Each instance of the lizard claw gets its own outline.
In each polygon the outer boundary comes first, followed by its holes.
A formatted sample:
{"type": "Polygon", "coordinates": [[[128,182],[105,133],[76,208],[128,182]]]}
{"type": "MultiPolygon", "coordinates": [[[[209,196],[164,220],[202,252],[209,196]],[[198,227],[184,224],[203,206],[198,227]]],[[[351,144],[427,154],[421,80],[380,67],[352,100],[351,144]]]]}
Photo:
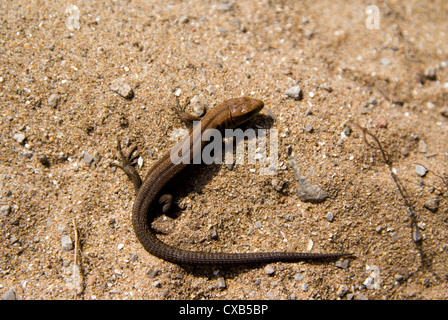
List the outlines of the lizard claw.
{"type": "Polygon", "coordinates": [[[116,167],[120,168],[129,178],[133,182],[135,191],[137,192],[141,186],[142,182],[141,178],[135,168],[136,162],[140,155],[134,154],[137,149],[137,146],[135,146],[129,151],[127,155],[123,152],[120,140],[117,138],[117,148],[120,158],[119,163],[115,162],[111,162],[110,165],[116,167]]]}
{"type": "Polygon", "coordinates": [[[135,146],[129,151],[127,155],[125,155],[122,149],[120,140],[118,138],[117,140],[117,148],[120,158],[120,163],[114,162],[111,163],[112,166],[118,167],[125,171],[126,166],[127,167],[134,167],[139,156],[134,154],[137,149],[137,146],[135,146]]]}

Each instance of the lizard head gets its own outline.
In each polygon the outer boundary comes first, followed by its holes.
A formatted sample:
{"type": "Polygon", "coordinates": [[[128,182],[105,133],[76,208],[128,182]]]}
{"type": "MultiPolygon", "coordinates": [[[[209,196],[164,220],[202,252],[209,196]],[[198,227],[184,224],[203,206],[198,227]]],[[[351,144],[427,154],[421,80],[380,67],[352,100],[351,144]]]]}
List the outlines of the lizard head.
{"type": "Polygon", "coordinates": [[[227,101],[230,114],[231,122],[232,126],[236,126],[240,124],[245,122],[260,111],[264,106],[264,102],[260,100],[248,97],[242,97],[238,98],[235,98],[227,101]]]}

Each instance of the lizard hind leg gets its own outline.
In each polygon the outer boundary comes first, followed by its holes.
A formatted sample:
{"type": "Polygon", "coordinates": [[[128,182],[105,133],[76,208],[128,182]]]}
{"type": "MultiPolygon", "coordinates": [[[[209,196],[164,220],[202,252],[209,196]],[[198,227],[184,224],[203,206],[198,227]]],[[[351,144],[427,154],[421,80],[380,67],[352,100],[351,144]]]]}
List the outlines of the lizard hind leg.
{"type": "Polygon", "coordinates": [[[137,149],[137,146],[135,146],[129,151],[127,155],[123,152],[120,141],[121,140],[117,139],[117,148],[119,155],[120,159],[120,163],[112,162],[111,165],[120,168],[126,174],[133,184],[136,193],[136,195],[142,184],[142,180],[139,174],[135,168],[136,162],[139,156],[134,154],[137,149]]]}

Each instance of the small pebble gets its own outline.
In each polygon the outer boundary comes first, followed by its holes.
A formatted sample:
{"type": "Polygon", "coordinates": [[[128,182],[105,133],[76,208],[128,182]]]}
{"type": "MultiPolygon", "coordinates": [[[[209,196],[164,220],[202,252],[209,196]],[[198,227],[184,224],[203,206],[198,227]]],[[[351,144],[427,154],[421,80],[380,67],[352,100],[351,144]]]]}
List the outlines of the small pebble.
{"type": "Polygon", "coordinates": [[[440,112],[442,115],[443,116],[448,118],[448,106],[443,107],[440,111],[440,112]]]}
{"type": "Polygon", "coordinates": [[[54,93],[50,95],[48,99],[48,106],[52,108],[56,108],[60,100],[60,96],[58,94],[54,93]]]}
{"type": "Polygon", "coordinates": [[[380,117],[376,119],[374,125],[378,128],[386,128],[387,126],[387,122],[386,118],[382,117],[380,117]]]}
{"type": "Polygon", "coordinates": [[[210,234],[210,238],[214,240],[218,239],[218,234],[216,230],[214,229],[212,229],[210,234]]]}
{"type": "Polygon", "coordinates": [[[285,181],[281,182],[278,181],[278,179],[274,178],[271,183],[274,190],[278,192],[281,192],[284,188],[286,186],[286,182],[285,181]]]}
{"type": "Polygon", "coordinates": [[[306,124],[304,128],[306,132],[311,133],[313,132],[313,126],[310,124],[306,124]]]}
{"type": "Polygon", "coordinates": [[[334,218],[334,214],[332,212],[328,212],[325,216],[325,219],[330,222],[332,222],[334,218]]]}
{"type": "Polygon", "coordinates": [[[294,280],[299,282],[302,281],[303,277],[303,273],[300,272],[298,273],[294,276],[294,280]]]}
{"type": "Polygon", "coordinates": [[[25,134],[21,133],[18,133],[13,135],[13,139],[20,144],[23,144],[25,142],[26,138],[25,134]]]}
{"type": "Polygon", "coordinates": [[[207,91],[209,95],[214,95],[216,92],[216,88],[214,87],[216,86],[210,85],[206,87],[206,91],[207,91]]]}
{"type": "Polygon", "coordinates": [[[342,297],[346,295],[349,290],[349,289],[346,285],[342,284],[343,285],[340,285],[338,289],[336,294],[337,294],[338,297],[342,297]]]}
{"type": "Polygon", "coordinates": [[[306,177],[302,176],[298,165],[296,160],[292,157],[290,157],[289,162],[290,165],[293,170],[294,177],[298,184],[297,190],[297,194],[300,200],[304,202],[319,203],[323,202],[328,198],[328,194],[318,186],[310,183],[306,180],[306,177]]]}
{"type": "Polygon", "coordinates": [[[356,299],[359,300],[369,300],[366,296],[361,293],[357,293],[359,294],[356,294],[356,299]]]}
{"type": "Polygon", "coordinates": [[[425,153],[429,150],[428,149],[427,145],[425,141],[421,139],[420,141],[419,139],[418,147],[418,151],[421,153],[425,153]]]}
{"type": "Polygon", "coordinates": [[[397,231],[394,231],[391,235],[391,241],[392,243],[396,243],[398,241],[399,237],[399,235],[397,231]]]}
{"type": "Polygon", "coordinates": [[[219,290],[220,289],[225,289],[226,287],[226,282],[224,278],[223,277],[219,277],[217,280],[219,290]]]}
{"type": "Polygon", "coordinates": [[[180,24],[181,23],[182,24],[190,22],[189,21],[189,20],[188,16],[184,15],[182,16],[180,16],[178,20],[180,24]]]}
{"type": "Polygon", "coordinates": [[[343,260],[339,260],[335,262],[335,266],[339,268],[346,269],[348,268],[349,264],[349,259],[345,259],[343,260]]]}
{"type": "Polygon", "coordinates": [[[147,271],[146,275],[151,279],[155,278],[160,272],[160,270],[158,269],[152,268],[147,271]]]}
{"type": "Polygon", "coordinates": [[[301,287],[302,287],[302,291],[306,292],[307,290],[308,292],[308,284],[304,282],[301,287]]]}
{"type": "Polygon", "coordinates": [[[89,165],[93,163],[94,162],[98,162],[100,159],[99,153],[96,151],[92,152],[94,153],[84,152],[83,156],[83,160],[86,165],[89,165]]]}
{"type": "Polygon", "coordinates": [[[427,67],[429,68],[425,69],[424,74],[425,78],[429,80],[434,81],[436,80],[436,72],[434,68],[432,67],[427,67]]]}
{"type": "Polygon", "coordinates": [[[342,132],[348,137],[349,136],[350,136],[352,131],[350,126],[346,126],[346,128],[345,126],[342,132]]]}
{"type": "Polygon", "coordinates": [[[11,289],[7,291],[2,295],[2,300],[16,300],[16,294],[14,290],[11,289]]]}
{"type": "Polygon", "coordinates": [[[23,154],[26,158],[31,159],[33,155],[33,154],[34,153],[29,150],[25,149],[24,151],[23,149],[23,154]]]}
{"type": "Polygon", "coordinates": [[[394,278],[397,282],[402,282],[404,280],[404,276],[400,274],[396,274],[395,273],[394,278]]]}
{"type": "Polygon", "coordinates": [[[286,90],[285,92],[287,96],[296,100],[300,100],[302,97],[302,91],[300,86],[298,85],[291,87],[286,90]]]}
{"type": "Polygon", "coordinates": [[[9,205],[2,205],[1,204],[0,209],[1,214],[6,216],[7,214],[8,216],[11,211],[11,206],[9,205]]]}
{"type": "Polygon", "coordinates": [[[206,110],[206,104],[200,96],[196,95],[192,98],[191,97],[190,103],[192,106],[194,114],[195,115],[199,117],[203,116],[205,114],[206,110]]]}
{"type": "Polygon", "coordinates": [[[424,205],[425,208],[434,213],[437,212],[439,205],[439,199],[429,199],[424,205]]]}
{"type": "Polygon", "coordinates": [[[391,62],[389,58],[385,57],[383,58],[381,58],[380,61],[383,66],[388,66],[391,62]]]}
{"type": "Polygon", "coordinates": [[[405,157],[407,157],[409,155],[409,151],[408,148],[404,147],[400,150],[402,156],[405,157]]]}
{"type": "Polygon", "coordinates": [[[133,90],[130,86],[130,85],[126,83],[124,79],[120,78],[119,78],[112,81],[109,87],[110,89],[111,90],[115,92],[121,96],[127,99],[129,99],[133,98],[134,94],[133,90]]]}
{"type": "Polygon", "coordinates": [[[271,265],[267,265],[264,269],[265,274],[266,274],[270,276],[272,276],[275,272],[275,270],[273,266],[271,265]]]}
{"type": "Polygon", "coordinates": [[[73,250],[73,243],[70,236],[63,236],[61,240],[61,246],[63,251],[68,251],[73,250]]]}
{"type": "Polygon", "coordinates": [[[415,168],[415,170],[416,174],[420,176],[420,177],[424,177],[426,175],[427,171],[427,170],[424,166],[420,165],[416,165],[415,168]]]}
{"type": "Polygon", "coordinates": [[[419,229],[415,229],[412,234],[414,242],[420,242],[422,239],[422,237],[419,231],[417,230],[419,229]]]}
{"type": "Polygon", "coordinates": [[[45,167],[49,167],[50,166],[50,162],[48,156],[44,155],[39,155],[38,158],[39,162],[45,167]]]}

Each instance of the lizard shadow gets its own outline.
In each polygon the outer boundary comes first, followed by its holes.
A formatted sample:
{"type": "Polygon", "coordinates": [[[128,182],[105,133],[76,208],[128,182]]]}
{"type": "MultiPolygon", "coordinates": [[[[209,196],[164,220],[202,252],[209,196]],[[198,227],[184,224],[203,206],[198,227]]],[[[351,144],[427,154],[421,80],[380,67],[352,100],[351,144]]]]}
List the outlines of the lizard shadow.
{"type": "MultiPolygon", "coordinates": [[[[213,163],[207,165],[203,164],[197,165],[191,165],[183,171],[163,188],[160,193],[161,195],[167,193],[172,194],[176,200],[184,198],[192,194],[202,194],[204,189],[221,170],[226,170],[222,164],[217,164],[213,163]]],[[[198,276],[215,277],[217,270],[226,278],[232,278],[240,274],[261,266],[266,265],[266,263],[252,263],[250,264],[241,264],[224,266],[208,265],[201,266],[195,265],[179,265],[184,271],[198,276]]],[[[259,114],[254,116],[251,120],[237,127],[243,130],[252,128],[271,129],[275,120],[270,116],[259,114]]],[[[178,205],[174,205],[169,211],[163,214],[174,220],[178,219],[182,214],[182,210],[178,205]]],[[[154,208],[155,215],[152,219],[156,219],[162,215],[161,206],[156,204],[154,208]]],[[[205,239],[203,238],[197,241],[189,239],[185,242],[193,243],[197,243],[199,247],[203,241],[216,241],[209,238],[205,239]]],[[[173,236],[170,233],[162,235],[155,230],[164,242],[163,237],[171,238],[173,236]]],[[[255,132],[257,136],[257,130],[255,132]]]]}
{"type": "MultiPolygon", "coordinates": [[[[202,164],[198,165],[190,165],[162,189],[160,194],[169,193],[175,195],[176,199],[182,199],[194,193],[201,194],[205,188],[218,173],[223,168],[222,164],[202,164]],[[200,177],[195,179],[191,177],[200,177]]],[[[265,266],[269,262],[261,263],[247,263],[224,265],[177,265],[183,270],[188,273],[198,277],[206,277],[211,279],[222,277],[226,279],[231,279],[236,277],[240,274],[245,273],[251,270],[265,266]]],[[[254,127],[268,129],[272,127],[274,121],[272,117],[261,115],[256,115],[253,119],[238,127],[243,130],[254,127]]],[[[175,220],[182,215],[182,210],[177,205],[168,212],[163,214],[175,220]]],[[[189,239],[185,241],[191,244],[198,244],[198,252],[203,241],[217,241],[210,238],[210,234],[207,239],[203,237],[197,241],[189,239]]],[[[312,259],[305,262],[309,264],[318,265],[330,259],[312,259]]],[[[156,215],[152,219],[159,217],[163,211],[159,207],[155,211],[156,215]]],[[[163,241],[173,237],[172,233],[167,233],[164,240],[163,234],[161,240],[163,241]]],[[[301,261],[294,262],[277,262],[281,264],[288,263],[296,263],[301,261]]],[[[180,243],[180,240],[175,241],[180,243]]]]}

